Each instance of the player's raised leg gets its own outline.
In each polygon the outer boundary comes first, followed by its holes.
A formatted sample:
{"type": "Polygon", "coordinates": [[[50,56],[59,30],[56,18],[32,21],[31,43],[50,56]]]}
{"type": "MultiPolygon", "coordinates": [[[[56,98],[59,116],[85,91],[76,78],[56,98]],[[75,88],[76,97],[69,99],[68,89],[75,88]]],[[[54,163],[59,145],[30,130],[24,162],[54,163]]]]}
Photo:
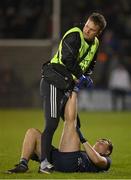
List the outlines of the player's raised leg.
{"type": "Polygon", "coordinates": [[[65,107],[65,119],[63,131],[60,142],[59,149],[62,152],[71,152],[78,151],[80,148],[80,141],[78,135],[76,131],[76,125],[77,109],[77,93],[73,92],[72,91],[72,95],[69,98],[65,107]]]}

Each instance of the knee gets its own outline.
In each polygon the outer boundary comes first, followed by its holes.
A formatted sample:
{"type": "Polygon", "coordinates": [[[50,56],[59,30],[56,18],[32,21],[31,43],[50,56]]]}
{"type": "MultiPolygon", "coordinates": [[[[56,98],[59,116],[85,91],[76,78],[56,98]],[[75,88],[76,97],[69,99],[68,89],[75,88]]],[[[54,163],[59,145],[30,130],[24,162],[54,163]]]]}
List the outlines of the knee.
{"type": "Polygon", "coordinates": [[[39,133],[39,131],[37,129],[33,128],[29,128],[26,133],[26,134],[34,136],[32,135],[35,135],[39,133]]]}

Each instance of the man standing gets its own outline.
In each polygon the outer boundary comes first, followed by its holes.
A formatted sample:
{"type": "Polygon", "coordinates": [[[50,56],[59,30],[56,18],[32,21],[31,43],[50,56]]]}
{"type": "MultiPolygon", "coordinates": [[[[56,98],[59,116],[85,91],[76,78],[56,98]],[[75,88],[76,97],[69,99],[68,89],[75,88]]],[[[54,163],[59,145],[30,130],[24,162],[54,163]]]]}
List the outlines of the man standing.
{"type": "MultiPolygon", "coordinates": [[[[72,75],[74,83],[79,80],[82,75],[89,75],[93,70],[96,60],[96,55],[98,50],[99,44],[98,36],[99,36],[106,26],[106,21],[102,14],[96,13],[92,13],[85,24],[83,28],[75,27],[66,32],[61,41],[57,52],[51,60],[49,64],[53,64],[54,66],[61,65],[57,70],[62,73],[61,67],[65,67],[68,73],[72,75]]],[[[48,172],[52,169],[52,165],[50,163],[50,155],[52,138],[55,131],[58,125],[60,117],[61,116],[63,117],[64,115],[61,111],[61,103],[66,91],[73,89],[73,84],[65,90],[58,88],[53,82],[49,82],[45,79],[43,71],[43,76],[41,80],[40,89],[41,93],[43,97],[45,117],[45,128],[42,134],[41,138],[41,160],[40,171],[44,173],[48,172]]]]}

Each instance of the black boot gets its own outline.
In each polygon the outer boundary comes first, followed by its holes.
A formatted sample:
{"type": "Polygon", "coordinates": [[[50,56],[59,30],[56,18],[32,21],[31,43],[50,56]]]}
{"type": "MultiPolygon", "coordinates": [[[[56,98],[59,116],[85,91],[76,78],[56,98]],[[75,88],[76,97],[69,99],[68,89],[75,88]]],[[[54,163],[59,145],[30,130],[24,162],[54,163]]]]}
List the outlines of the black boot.
{"type": "Polygon", "coordinates": [[[15,173],[23,173],[27,171],[28,170],[28,166],[22,163],[18,163],[20,164],[14,165],[16,166],[12,169],[6,171],[6,173],[10,174],[15,173]]]}

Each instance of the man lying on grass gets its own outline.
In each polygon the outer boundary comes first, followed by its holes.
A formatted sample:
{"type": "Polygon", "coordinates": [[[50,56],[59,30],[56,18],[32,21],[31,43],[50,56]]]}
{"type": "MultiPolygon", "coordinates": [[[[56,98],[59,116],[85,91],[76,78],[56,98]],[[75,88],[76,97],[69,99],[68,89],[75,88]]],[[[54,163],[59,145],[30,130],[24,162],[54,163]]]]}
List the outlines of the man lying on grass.
{"type": "MultiPolygon", "coordinates": [[[[61,137],[60,143],[58,149],[52,146],[51,155],[51,164],[53,164],[53,169],[51,169],[55,171],[66,172],[102,172],[107,171],[110,167],[111,163],[111,159],[109,157],[112,152],[113,148],[113,146],[110,140],[106,139],[98,139],[95,144],[94,146],[91,146],[89,142],[85,139],[80,131],[80,129],[76,127],[77,102],[77,94],[76,92],[72,92],[72,94],[69,98],[66,104],[65,109],[65,119],[63,131],[61,137]],[[80,142],[82,143],[85,150],[86,151],[81,151],[80,148],[80,142]]],[[[32,128],[27,130],[23,143],[21,157],[20,161],[18,165],[12,169],[8,170],[7,173],[23,173],[27,171],[28,169],[28,163],[30,159],[40,162],[41,148],[41,132],[36,129],[32,128]]]]}

